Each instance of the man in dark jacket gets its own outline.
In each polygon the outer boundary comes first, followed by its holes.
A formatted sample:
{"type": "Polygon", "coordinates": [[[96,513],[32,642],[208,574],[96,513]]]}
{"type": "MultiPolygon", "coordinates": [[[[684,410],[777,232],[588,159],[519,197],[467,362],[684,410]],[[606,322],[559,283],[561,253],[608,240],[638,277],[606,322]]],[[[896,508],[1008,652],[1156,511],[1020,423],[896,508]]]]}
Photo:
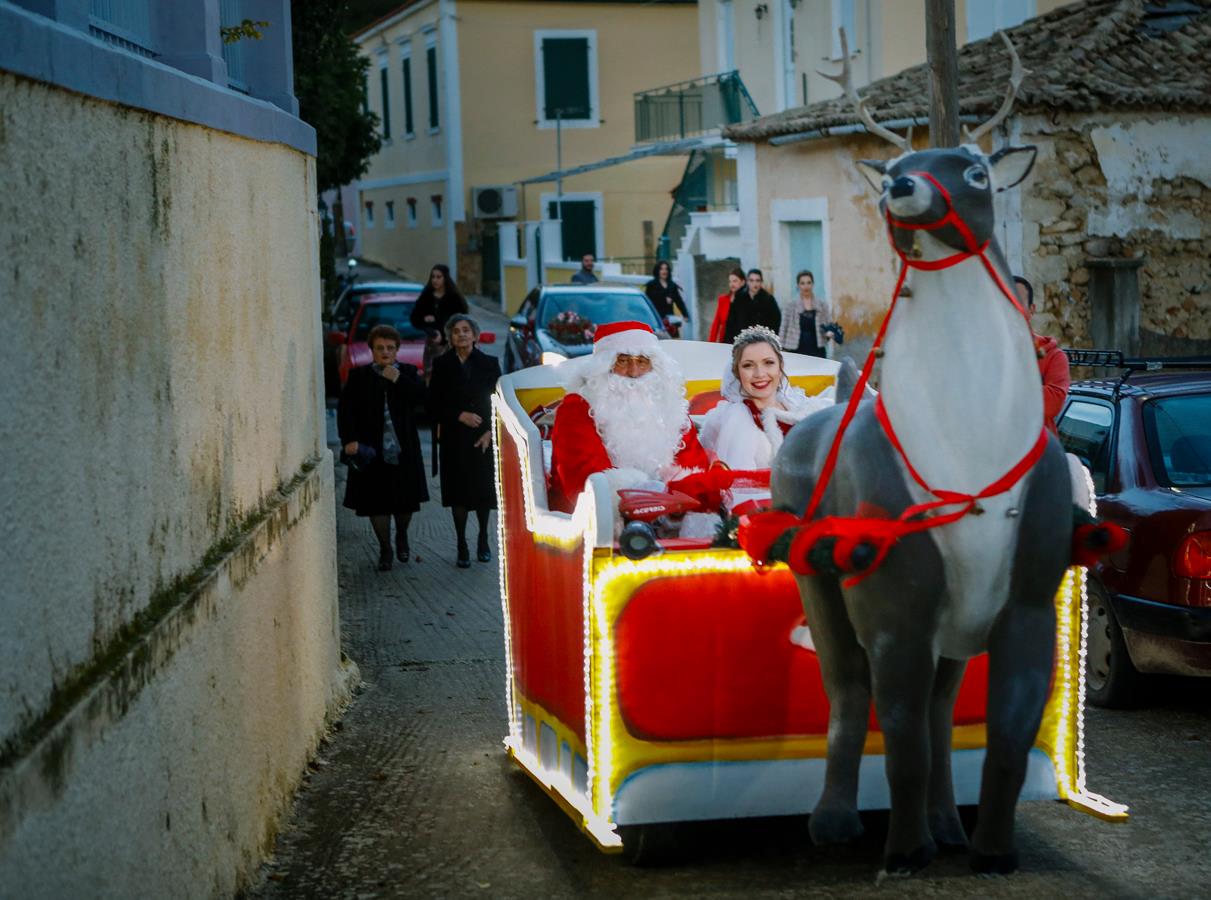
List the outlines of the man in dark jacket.
{"type": "Polygon", "coordinates": [[[774,297],[764,289],[763,274],[760,269],[749,269],[747,276],[747,293],[737,293],[731,304],[724,333],[723,343],[732,343],[737,335],[745,328],[762,324],[777,333],[781,324],[781,312],[774,297]]]}

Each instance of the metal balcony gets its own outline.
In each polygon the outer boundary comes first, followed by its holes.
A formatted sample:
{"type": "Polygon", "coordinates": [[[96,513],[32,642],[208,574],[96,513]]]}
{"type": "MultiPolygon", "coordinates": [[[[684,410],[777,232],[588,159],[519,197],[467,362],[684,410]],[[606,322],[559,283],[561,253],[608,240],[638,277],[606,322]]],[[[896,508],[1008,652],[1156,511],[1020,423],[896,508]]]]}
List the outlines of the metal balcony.
{"type": "Polygon", "coordinates": [[[726,126],[748,121],[758,116],[758,111],[737,70],[636,93],[634,99],[636,143],[672,141],[709,133],[726,126]]]}

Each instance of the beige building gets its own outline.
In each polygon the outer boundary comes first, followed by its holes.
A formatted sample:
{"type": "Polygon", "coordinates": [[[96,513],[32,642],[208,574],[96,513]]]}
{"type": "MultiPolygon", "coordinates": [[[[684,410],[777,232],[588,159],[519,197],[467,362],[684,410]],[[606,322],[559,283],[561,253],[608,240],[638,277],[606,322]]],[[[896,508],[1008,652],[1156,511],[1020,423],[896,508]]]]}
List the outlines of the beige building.
{"type": "Polygon", "coordinates": [[[130,2],[110,5],[30,2],[0,4],[0,165],[7,181],[0,198],[0,317],[8,344],[0,364],[5,425],[0,426],[0,544],[0,895],[25,898],[233,896],[249,886],[330,719],[341,707],[357,669],[340,661],[332,457],[325,446],[320,359],[315,132],[296,117],[287,0],[243,3],[245,15],[270,22],[261,41],[223,48],[216,23],[223,22],[218,0],[176,5],[130,2]]]}
{"type": "Polygon", "coordinates": [[[684,155],[637,159],[623,167],[522,184],[528,179],[631,152],[635,142],[633,94],[646,88],[696,77],[698,62],[693,2],[572,2],[568,0],[419,0],[406,5],[354,36],[371,65],[366,103],[381,119],[384,145],[359,185],[361,253],[423,279],[432,263],[447,262],[466,291],[493,290],[500,279],[500,258],[518,255],[519,229],[506,229],[503,248],[498,224],[560,220],[563,226],[548,234],[561,245],[558,259],[579,260],[581,253],[624,258],[649,256],[671,210],[670,192],[678,186],[685,164],[684,155]],[[555,205],[562,187],[562,216],[555,205]]]}
{"type": "MultiPolygon", "coordinates": [[[[985,139],[985,149],[1026,144],[1039,147],[1034,171],[1022,185],[998,196],[999,241],[1013,270],[1033,280],[1041,312],[1035,327],[1071,346],[1111,346],[1130,351],[1205,353],[1211,340],[1211,308],[1202,298],[1211,279],[1211,169],[1205,149],[1211,142],[1211,80],[1204,61],[1211,50],[1211,19],[1204,14],[1169,15],[1131,0],[1086,0],[1035,18],[1008,31],[1029,73],[1010,117],[985,139]]],[[[858,357],[868,346],[887,306],[898,268],[877,209],[877,197],[854,165],[859,158],[889,159],[900,151],[867,134],[849,103],[837,97],[729,129],[728,136],[739,143],[740,251],[746,263],[761,266],[782,297],[788,294],[797,269],[813,269],[818,290],[830,299],[858,357]]],[[[999,39],[989,38],[960,49],[960,112],[967,122],[986,121],[1000,103],[1008,81],[1009,57],[999,39]]],[[[926,71],[920,64],[862,90],[878,121],[892,126],[916,120],[915,145],[928,147],[926,71]]]]}

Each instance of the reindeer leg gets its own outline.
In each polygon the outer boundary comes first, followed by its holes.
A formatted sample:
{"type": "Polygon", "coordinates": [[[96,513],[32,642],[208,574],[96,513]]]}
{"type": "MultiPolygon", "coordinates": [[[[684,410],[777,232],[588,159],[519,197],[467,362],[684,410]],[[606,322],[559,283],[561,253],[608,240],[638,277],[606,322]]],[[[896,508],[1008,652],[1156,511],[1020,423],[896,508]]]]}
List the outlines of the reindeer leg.
{"type": "Polygon", "coordinates": [[[978,822],[972,841],[971,867],[980,874],[1005,874],[1015,871],[1018,863],[1014,840],[1015,807],[1027,770],[1028,756],[1035,739],[1045,707],[1053,662],[1055,623],[1054,607],[1050,602],[1027,605],[1010,603],[995,624],[989,646],[987,749],[982,775],[978,822]]]}
{"type": "Polygon", "coordinates": [[[862,835],[863,828],[856,808],[860,765],[866,737],[870,704],[870,674],[865,652],[857,641],[836,580],[815,577],[798,579],[830,706],[825,784],[820,798],[809,820],[809,833],[816,846],[845,843],[862,835]]]}
{"type": "Polygon", "coordinates": [[[966,661],[941,658],[938,662],[931,699],[930,720],[931,760],[928,809],[930,832],[936,843],[943,848],[967,849],[968,843],[966,832],[959,817],[955,803],[951,765],[951,746],[955,703],[966,667],[966,661]]]}
{"type": "Polygon", "coordinates": [[[936,855],[937,847],[931,835],[927,811],[931,761],[931,737],[928,725],[936,661],[928,641],[915,640],[910,636],[885,632],[877,635],[875,641],[868,641],[875,705],[885,744],[886,773],[890,789],[891,809],[884,861],[884,872],[889,875],[908,875],[925,867],[936,855]]]}

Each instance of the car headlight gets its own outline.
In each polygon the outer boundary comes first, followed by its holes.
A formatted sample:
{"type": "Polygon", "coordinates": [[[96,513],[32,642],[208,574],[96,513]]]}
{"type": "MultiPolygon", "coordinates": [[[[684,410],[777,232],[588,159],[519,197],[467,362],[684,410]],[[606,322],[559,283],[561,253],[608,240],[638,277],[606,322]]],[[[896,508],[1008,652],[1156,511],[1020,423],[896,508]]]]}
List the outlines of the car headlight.
{"type": "Polygon", "coordinates": [[[567,357],[559,353],[551,351],[543,351],[541,358],[541,365],[557,365],[565,361],[567,357]]]}

